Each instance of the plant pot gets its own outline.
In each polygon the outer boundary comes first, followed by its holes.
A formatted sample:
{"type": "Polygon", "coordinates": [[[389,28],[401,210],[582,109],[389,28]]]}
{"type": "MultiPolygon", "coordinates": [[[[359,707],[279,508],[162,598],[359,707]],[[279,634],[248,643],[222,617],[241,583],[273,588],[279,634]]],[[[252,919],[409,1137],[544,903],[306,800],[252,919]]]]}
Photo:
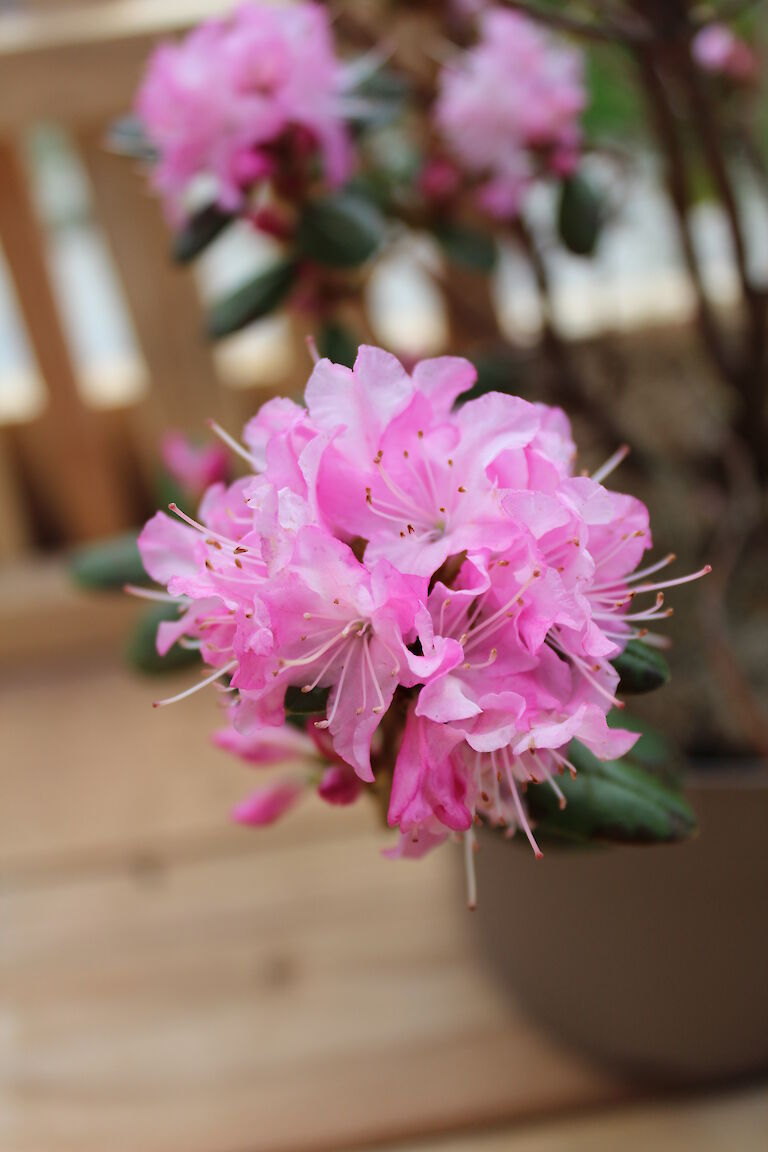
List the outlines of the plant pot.
{"type": "Polygon", "coordinates": [[[768,770],[730,765],[692,777],[689,794],[700,820],[700,835],[689,843],[671,846],[593,849],[581,852],[550,848],[541,861],[489,832],[484,835],[477,859],[479,899],[475,938],[494,974],[540,1022],[586,1052],[635,1072],[676,1084],[728,1078],[768,1071],[768,770]]]}

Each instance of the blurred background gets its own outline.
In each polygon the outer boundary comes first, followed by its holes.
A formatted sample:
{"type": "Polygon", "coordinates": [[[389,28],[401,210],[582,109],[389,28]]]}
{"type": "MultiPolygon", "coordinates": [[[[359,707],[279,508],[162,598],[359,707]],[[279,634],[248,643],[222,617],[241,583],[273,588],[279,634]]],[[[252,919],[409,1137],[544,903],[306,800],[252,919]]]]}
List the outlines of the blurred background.
{"type": "MultiPolygon", "coordinates": [[[[537,251],[508,234],[487,268],[453,253],[421,219],[394,230],[358,281],[349,330],[408,359],[456,351],[477,361],[481,384],[564,404],[573,415],[584,468],[594,469],[623,441],[633,448],[620,483],[650,504],[659,554],[673,547],[685,572],[711,560],[712,585],[676,599],[671,685],[636,708],[641,723],[662,733],[663,755],[687,775],[703,829],[695,844],[595,858],[533,863],[516,850],[481,852],[481,906],[474,919],[464,911],[460,862],[443,852],[414,868],[381,860],[377,813],[304,810],[260,836],[230,826],[227,812],[243,792],[243,767],[209,746],[218,708],[205,694],[155,714],[139,608],[118,590],[84,591],[70,573],[73,549],[131,534],[163,499],[158,451],[169,428],[200,438],[210,416],[233,432],[271,395],[299,395],[309,372],[307,312],[285,306],[214,343],[204,333],[211,306],[273,260],[276,242],[240,220],[188,265],[171,261],[171,230],[140,161],[116,147],[114,123],[130,110],[152,45],[233,6],[218,0],[0,0],[0,1146],[4,1151],[267,1152],[368,1147],[515,1150],[768,1148],[768,982],[765,978],[768,871],[768,549],[765,446],[768,92],[763,80],[711,89],[731,178],[725,190],[701,122],[686,114],[672,76],[667,109],[643,88],[643,57],[601,35],[584,38],[589,95],[581,176],[599,203],[599,227],[586,245],[564,231],[561,192],[547,183],[532,188],[525,211],[537,251]],[[739,375],[724,359],[763,340],[739,375]]],[[[452,4],[362,2],[332,5],[341,51],[362,53],[385,36],[389,66],[420,92],[463,31],[452,4]]],[[[396,182],[413,183],[408,118],[379,124],[366,145],[396,182]]],[[[702,19],[722,14],[763,58],[768,26],[765,3],[701,5],[702,19]]],[[[540,4],[533,7],[591,25],[628,8],[651,20],[654,4],[540,4]]]]}

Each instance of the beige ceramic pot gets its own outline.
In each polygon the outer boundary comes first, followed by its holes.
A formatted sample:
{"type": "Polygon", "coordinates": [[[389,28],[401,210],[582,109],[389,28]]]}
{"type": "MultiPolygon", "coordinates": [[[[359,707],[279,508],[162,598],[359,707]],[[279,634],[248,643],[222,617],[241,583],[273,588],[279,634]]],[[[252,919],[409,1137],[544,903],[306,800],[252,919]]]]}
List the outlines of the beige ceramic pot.
{"type": "Polygon", "coordinates": [[[670,1083],[715,1080],[768,1071],[768,770],[745,774],[736,769],[694,779],[689,794],[700,820],[701,834],[688,844],[659,847],[597,849],[579,852],[550,849],[542,861],[488,833],[477,856],[479,898],[476,939],[495,975],[538,1020],[586,1052],[670,1083]]]}

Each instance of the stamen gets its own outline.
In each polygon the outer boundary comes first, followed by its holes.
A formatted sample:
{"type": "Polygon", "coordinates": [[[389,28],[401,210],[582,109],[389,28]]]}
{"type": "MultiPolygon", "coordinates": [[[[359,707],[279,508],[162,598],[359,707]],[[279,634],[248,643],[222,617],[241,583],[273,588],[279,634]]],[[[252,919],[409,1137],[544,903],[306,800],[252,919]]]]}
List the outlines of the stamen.
{"type": "Polygon", "coordinates": [[[572,779],[575,779],[577,775],[577,770],[570,760],[569,760],[556,750],[550,750],[550,753],[559,765],[561,771],[567,767],[572,779]]]}
{"type": "Polygon", "coordinates": [[[412,513],[415,513],[417,517],[421,517],[424,510],[418,508],[412,500],[410,496],[401,489],[389,476],[382,464],[383,453],[380,449],[375,458],[374,462],[387,488],[402,502],[403,506],[410,507],[412,513]]]}
{"type": "Polygon", "coordinates": [[[471,825],[464,833],[464,857],[467,886],[467,898],[468,910],[474,911],[477,905],[477,888],[474,855],[476,839],[474,829],[471,825]]]}
{"type": "Polygon", "coordinates": [[[519,603],[523,595],[540,576],[540,570],[536,568],[530,578],[505,605],[459,640],[465,647],[466,652],[481,637],[487,638],[488,629],[496,630],[508,616],[515,615],[509,611],[514,605],[519,603]]]}
{"type": "Polygon", "coordinates": [[[131,584],[124,584],[123,591],[128,594],[137,598],[164,603],[176,604],[181,607],[187,605],[191,602],[188,597],[175,597],[167,593],[152,589],[142,587],[131,584]]]}
{"type": "Polygon", "coordinates": [[[294,667],[307,666],[313,663],[323,655],[340,640],[346,637],[352,624],[357,622],[355,621],[348,624],[341,630],[312,653],[302,658],[281,658],[278,663],[283,667],[294,667]]]}
{"type": "Polygon", "coordinates": [[[307,334],[305,337],[305,341],[310,357],[315,365],[319,362],[320,357],[315,339],[312,334],[307,334]]]}
{"type": "Polygon", "coordinates": [[[470,662],[465,662],[462,666],[463,669],[468,671],[470,670],[474,671],[486,668],[492,665],[496,660],[498,653],[497,648],[492,648],[488,658],[485,662],[474,664],[470,662]]]}
{"type": "Polygon", "coordinates": [[[386,706],[382,692],[374,669],[372,660],[369,649],[369,639],[367,635],[363,641],[363,648],[365,660],[378,696],[379,702],[378,706],[372,708],[372,713],[381,713],[386,710],[386,706]]]}
{"type": "Polygon", "coordinates": [[[591,479],[596,482],[602,483],[623,461],[628,456],[630,449],[628,445],[624,444],[606,460],[604,464],[593,473],[591,479]]]}
{"type": "Polygon", "coordinates": [[[712,570],[711,565],[707,564],[698,571],[682,577],[667,581],[648,585],[642,585],[635,588],[638,593],[654,591],[681,585],[701,578],[709,574],[712,570]]]}
{"type": "Polygon", "coordinates": [[[335,717],[342,694],[343,686],[349,664],[349,654],[343,664],[339,680],[336,689],[334,703],[331,713],[326,720],[315,722],[315,727],[319,729],[326,729],[330,727],[335,717]]]}
{"type": "MultiPolygon", "coordinates": [[[[550,642],[555,649],[574,664],[584,677],[595,689],[600,694],[614,706],[619,709],[624,709],[625,705],[623,701],[620,700],[596,680],[592,673],[588,668],[586,662],[576,655],[560,646],[558,642],[554,640],[550,636],[550,642]]],[[[603,667],[598,664],[598,668],[603,667]]]]}
{"type": "Polygon", "coordinates": [[[662,569],[675,561],[677,556],[673,553],[672,552],[656,563],[634,572],[624,577],[617,578],[604,584],[596,584],[591,587],[590,594],[597,592],[605,592],[615,588],[622,588],[623,585],[627,585],[634,582],[639,579],[652,574],[662,569]]]}
{"type": "Polygon", "coordinates": [[[217,540],[232,550],[237,546],[237,542],[225,536],[206,527],[183,511],[179,507],[175,502],[171,502],[168,506],[169,510],[178,517],[205,537],[217,540]]]}
{"type": "Polygon", "coordinates": [[[213,420],[208,420],[207,425],[229,448],[247,462],[255,472],[259,470],[253,457],[243,446],[221,427],[218,423],[213,420]]]}
{"type": "MultiPolygon", "coordinates": [[[[339,658],[344,650],[343,646],[338,652],[333,652],[313,681],[309,684],[302,686],[301,692],[307,694],[316,688],[332,663],[335,659],[339,658]]],[[[354,642],[351,638],[347,643],[347,649],[354,642]]]]}
{"type": "Polygon", "coordinates": [[[521,802],[516,782],[513,774],[508,751],[504,749],[505,755],[507,780],[512,796],[517,816],[518,823],[525,833],[537,859],[542,858],[542,853],[534,837],[521,802]]]}
{"type": "Polygon", "coordinates": [[[190,696],[204,688],[223,676],[228,674],[236,669],[238,661],[234,660],[228,664],[215,672],[200,682],[172,697],[153,702],[153,708],[163,707],[178,702],[190,696]]]}
{"type": "Polygon", "coordinates": [[[555,781],[536,751],[530,750],[535,762],[543,774],[544,778],[554,792],[558,799],[559,806],[560,810],[564,810],[567,804],[565,796],[556,781],[555,781]]]}

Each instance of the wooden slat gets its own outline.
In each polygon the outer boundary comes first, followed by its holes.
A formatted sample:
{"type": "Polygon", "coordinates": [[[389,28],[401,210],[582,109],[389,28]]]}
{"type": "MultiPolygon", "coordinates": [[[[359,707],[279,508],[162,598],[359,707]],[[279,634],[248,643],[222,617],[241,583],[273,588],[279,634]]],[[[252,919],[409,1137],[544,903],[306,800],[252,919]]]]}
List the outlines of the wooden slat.
{"type": "Polygon", "coordinates": [[[62,560],[20,560],[0,568],[0,669],[38,669],[69,658],[82,660],[83,653],[110,652],[114,655],[138,611],[137,602],[120,593],[87,592],[75,586],[62,560]]]}
{"type": "Polygon", "coordinates": [[[49,277],[45,254],[45,237],[32,204],[26,174],[17,148],[8,141],[0,143],[0,238],[30,342],[48,390],[48,404],[39,418],[14,430],[13,438],[26,464],[27,481],[51,530],[66,538],[86,538],[119,530],[130,522],[130,511],[115,446],[108,438],[109,422],[84,408],[78,396],[76,378],[49,277]]]}
{"type": "Polygon", "coordinates": [[[227,806],[250,786],[252,772],[208,747],[206,735],[215,722],[215,692],[155,713],[148,706],[158,683],[130,680],[116,666],[68,664],[8,677],[0,688],[0,794],[0,1147],[6,1152],[268,1152],[328,1149],[479,1122],[556,1113],[563,1109],[618,1099],[625,1086],[582,1065],[536,1032],[478,968],[459,860],[448,850],[415,867],[383,860],[376,814],[368,808],[330,812],[316,801],[263,835],[227,826],[227,806]]]}
{"type": "Polygon", "coordinates": [[[149,374],[150,390],[147,398],[130,417],[141,455],[152,469],[157,468],[156,439],[165,427],[184,427],[198,433],[205,431],[204,419],[220,415],[219,388],[211,349],[203,334],[203,315],[192,271],[173,265],[170,255],[170,234],[158,202],[147,187],[147,174],[125,158],[108,152],[105,147],[106,122],[93,129],[85,129],[75,135],[90,178],[94,212],[110,247],[149,374]]]}
{"type": "Polygon", "coordinates": [[[673,1103],[659,1103],[538,1125],[533,1129],[520,1131],[519,1126],[494,1133],[464,1134],[434,1142],[400,1143],[380,1152],[620,1152],[711,1152],[764,1152],[768,1141],[768,1085],[760,1088],[673,1103]]]}
{"type": "Polygon", "coordinates": [[[255,843],[251,853],[165,863],[17,888],[0,897],[0,1002],[6,1075],[0,1089],[0,1135],[4,1152],[67,1151],[220,1152],[325,1149],[476,1123],[555,1114],[562,1109],[614,1100],[625,1091],[619,1083],[591,1071],[538,1034],[478,970],[459,878],[449,854],[434,857],[418,870],[381,859],[377,837],[366,835],[280,846],[279,835],[255,843]]]}
{"type": "Polygon", "coordinates": [[[29,544],[31,536],[28,514],[15,475],[9,439],[6,433],[0,431],[0,565],[16,559],[23,554],[29,544]]]}
{"type": "Polygon", "coordinates": [[[0,103],[0,135],[42,120],[82,125],[129,110],[149,52],[156,39],[179,33],[206,17],[231,11],[231,0],[115,0],[111,3],[66,7],[60,4],[55,12],[8,13],[0,16],[0,67],[5,91],[14,95],[0,103]]]}

